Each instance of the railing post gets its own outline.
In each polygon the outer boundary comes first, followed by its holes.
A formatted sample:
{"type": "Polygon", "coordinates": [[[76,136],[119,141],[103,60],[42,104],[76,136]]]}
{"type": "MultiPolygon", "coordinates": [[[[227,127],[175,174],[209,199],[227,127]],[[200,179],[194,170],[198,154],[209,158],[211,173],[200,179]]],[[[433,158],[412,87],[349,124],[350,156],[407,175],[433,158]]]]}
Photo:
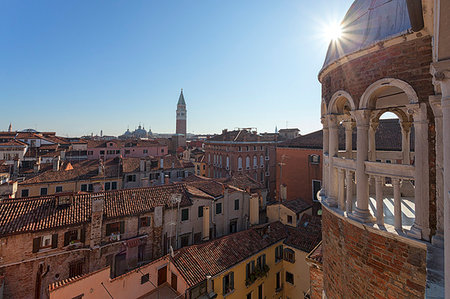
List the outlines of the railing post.
{"type": "Polygon", "coordinates": [[[394,226],[396,230],[402,230],[402,220],[401,215],[402,217],[401,207],[400,186],[400,179],[396,178],[392,178],[392,181],[394,189],[394,226]]]}
{"type": "Polygon", "coordinates": [[[369,151],[368,158],[369,161],[375,161],[376,159],[376,149],[375,134],[377,130],[379,123],[380,122],[372,121],[370,124],[368,134],[369,151]]]}
{"type": "Polygon", "coordinates": [[[347,214],[348,214],[352,213],[353,197],[353,173],[352,171],[347,169],[346,172],[346,210],[347,214]]]}
{"type": "Polygon", "coordinates": [[[383,226],[384,224],[384,218],[383,191],[383,178],[380,176],[375,176],[376,188],[376,204],[377,214],[376,218],[378,226],[383,226]]]}
{"type": "Polygon", "coordinates": [[[333,158],[337,156],[338,152],[338,134],[337,119],[336,115],[328,115],[329,140],[329,145],[328,143],[329,151],[329,159],[328,168],[329,166],[328,179],[327,202],[329,205],[334,207],[337,206],[338,186],[338,180],[337,169],[334,167],[333,158]]]}
{"type": "Polygon", "coordinates": [[[346,149],[345,157],[349,159],[351,159],[353,158],[352,145],[352,135],[354,124],[354,123],[351,119],[349,120],[344,121],[345,133],[345,151],[346,149]]]}
{"type": "Polygon", "coordinates": [[[344,170],[340,168],[338,170],[338,199],[339,209],[344,210],[345,208],[345,191],[344,170]]]}
{"type": "Polygon", "coordinates": [[[403,121],[401,121],[401,125],[402,141],[402,162],[403,164],[407,164],[409,165],[411,161],[410,156],[410,140],[411,122],[403,121]]]}

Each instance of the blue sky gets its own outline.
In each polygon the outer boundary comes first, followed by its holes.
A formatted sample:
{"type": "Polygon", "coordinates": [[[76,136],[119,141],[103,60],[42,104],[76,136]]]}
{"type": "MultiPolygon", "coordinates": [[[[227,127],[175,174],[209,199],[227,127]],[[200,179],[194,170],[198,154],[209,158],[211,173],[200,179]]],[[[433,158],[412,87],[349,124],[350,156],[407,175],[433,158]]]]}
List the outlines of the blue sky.
{"type": "Polygon", "coordinates": [[[102,128],[104,134],[117,135],[142,123],[156,132],[175,132],[175,111],[180,89],[184,89],[188,112],[188,131],[195,133],[219,133],[224,128],[257,127],[259,132],[273,132],[275,127],[298,127],[303,134],[320,129],[320,84],[316,77],[323,63],[328,43],[323,34],[325,24],[339,22],[351,4],[351,0],[335,0],[296,1],[274,0],[133,1],[17,1],[1,0],[0,5],[0,102],[3,112],[0,121],[0,130],[5,130],[12,121],[13,129],[36,128],[42,131],[55,131],[60,135],[78,136],[91,133],[98,134],[102,128]]]}

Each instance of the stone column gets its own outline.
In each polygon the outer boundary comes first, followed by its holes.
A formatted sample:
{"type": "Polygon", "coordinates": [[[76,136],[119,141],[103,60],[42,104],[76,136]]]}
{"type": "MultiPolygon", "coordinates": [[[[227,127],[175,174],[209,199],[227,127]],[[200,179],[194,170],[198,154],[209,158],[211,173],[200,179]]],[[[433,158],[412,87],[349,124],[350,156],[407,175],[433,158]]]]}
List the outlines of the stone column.
{"type": "Polygon", "coordinates": [[[371,121],[370,124],[368,134],[369,149],[368,160],[371,161],[376,161],[376,149],[375,134],[378,127],[379,123],[378,121],[371,121]]]}
{"type": "Polygon", "coordinates": [[[402,220],[401,215],[402,217],[401,207],[400,186],[400,179],[396,178],[392,178],[392,182],[394,189],[394,226],[396,230],[402,230],[402,220]]]}
{"type": "Polygon", "coordinates": [[[376,220],[378,225],[380,226],[384,226],[384,212],[383,197],[384,199],[383,192],[383,178],[380,176],[375,176],[376,198],[376,207],[377,211],[376,220]]]}
{"type": "Polygon", "coordinates": [[[321,118],[321,122],[323,126],[323,155],[324,159],[322,173],[322,185],[321,194],[319,194],[323,197],[327,195],[328,193],[328,186],[329,186],[328,182],[329,166],[328,162],[324,161],[329,158],[329,136],[328,123],[328,119],[326,116],[321,118]]]}
{"type": "Polygon", "coordinates": [[[349,120],[348,120],[343,123],[345,128],[345,151],[346,149],[345,157],[349,159],[352,159],[352,133],[354,125],[354,123],[351,119],[349,120]]]}
{"type": "Polygon", "coordinates": [[[401,121],[401,125],[402,141],[402,164],[406,164],[409,165],[410,163],[410,140],[411,122],[403,121],[401,121]]]}
{"type": "Polygon", "coordinates": [[[443,176],[444,186],[443,190],[444,198],[444,261],[445,259],[444,269],[446,269],[445,274],[445,298],[450,298],[450,271],[450,247],[450,59],[431,64],[431,71],[434,76],[434,79],[441,91],[442,97],[441,101],[442,115],[442,124],[443,130],[442,134],[443,148],[443,170],[444,168],[443,176]]]}
{"type": "Polygon", "coordinates": [[[414,118],[415,142],[415,179],[414,187],[415,193],[415,221],[411,229],[408,233],[409,236],[419,239],[430,240],[429,217],[429,167],[428,144],[428,123],[426,107],[426,103],[418,103],[416,104],[407,105],[408,113],[412,114],[414,118]]]}
{"type": "Polygon", "coordinates": [[[352,213],[353,197],[353,173],[352,171],[347,169],[345,172],[346,172],[345,179],[346,177],[346,210],[347,214],[348,214],[352,213]]]}
{"type": "Polygon", "coordinates": [[[357,202],[355,210],[351,217],[362,222],[371,222],[373,219],[368,208],[369,204],[369,178],[365,171],[365,163],[368,158],[368,137],[369,121],[370,111],[366,110],[356,110],[351,112],[356,120],[357,132],[357,150],[356,173],[357,202]]]}
{"type": "Polygon", "coordinates": [[[344,170],[342,169],[338,169],[338,204],[340,209],[343,210],[345,209],[345,183],[344,170]]]}
{"type": "Polygon", "coordinates": [[[328,194],[327,203],[331,206],[337,206],[338,186],[338,177],[337,170],[333,164],[333,158],[337,156],[338,152],[338,132],[337,119],[336,115],[328,115],[329,140],[329,145],[328,143],[329,151],[329,163],[328,169],[329,167],[328,178],[328,194]]]}
{"type": "Polygon", "coordinates": [[[443,136],[443,124],[441,102],[441,96],[430,96],[429,100],[433,111],[435,123],[436,141],[436,210],[436,218],[437,222],[436,227],[436,234],[432,238],[432,243],[437,246],[443,248],[444,246],[444,197],[443,190],[444,186],[443,175],[443,144],[442,140],[443,136]]]}

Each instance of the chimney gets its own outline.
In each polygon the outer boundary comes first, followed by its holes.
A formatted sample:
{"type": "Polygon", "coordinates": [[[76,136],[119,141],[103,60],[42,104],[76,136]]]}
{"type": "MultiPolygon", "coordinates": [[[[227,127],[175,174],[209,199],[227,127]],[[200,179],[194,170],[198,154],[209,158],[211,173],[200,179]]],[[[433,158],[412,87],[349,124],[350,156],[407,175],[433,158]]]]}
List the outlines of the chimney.
{"type": "Polygon", "coordinates": [[[102,222],[103,215],[104,195],[100,194],[91,196],[92,208],[91,224],[90,247],[94,248],[99,246],[101,242],[102,222]]]}
{"type": "Polygon", "coordinates": [[[140,172],[145,172],[146,165],[146,161],[144,159],[140,159],[140,172]]]}
{"type": "Polygon", "coordinates": [[[203,235],[202,240],[204,241],[208,241],[210,237],[209,235],[210,233],[210,211],[209,213],[210,208],[207,206],[203,206],[203,235]]]}
{"type": "Polygon", "coordinates": [[[13,169],[13,173],[14,175],[18,175],[19,173],[20,162],[19,159],[15,158],[17,159],[14,159],[13,169]]]}
{"type": "Polygon", "coordinates": [[[283,202],[287,200],[287,185],[283,184],[281,184],[280,187],[280,202],[283,202]]]}
{"type": "MultiPolygon", "coordinates": [[[[212,279],[210,278],[213,278],[209,275],[206,276],[207,282],[207,293],[208,295],[212,293],[213,291],[212,283],[212,279]]],[[[208,297],[211,298],[213,297],[208,297]]]]}
{"type": "Polygon", "coordinates": [[[64,151],[60,151],[60,156],[62,161],[63,159],[63,162],[66,158],[65,154],[66,156],[66,152],[64,151]]]}
{"type": "Polygon", "coordinates": [[[167,185],[169,184],[169,177],[170,176],[166,175],[164,177],[164,184],[167,185]]]}
{"type": "Polygon", "coordinates": [[[98,168],[98,174],[99,176],[103,176],[104,174],[104,167],[103,162],[100,158],[98,168]]]}
{"type": "Polygon", "coordinates": [[[150,186],[149,182],[149,178],[148,177],[145,177],[141,178],[141,187],[148,187],[150,186]]]}
{"type": "Polygon", "coordinates": [[[60,156],[56,156],[58,157],[54,157],[53,160],[53,171],[59,171],[60,169],[60,156]]]}
{"type": "Polygon", "coordinates": [[[39,173],[40,169],[40,162],[39,160],[35,163],[34,168],[34,172],[35,174],[39,173]]]}
{"type": "Polygon", "coordinates": [[[222,134],[225,134],[229,131],[227,129],[223,129],[222,132],[222,134]]]}
{"type": "Polygon", "coordinates": [[[258,194],[255,193],[251,195],[250,202],[250,223],[251,225],[255,225],[259,224],[259,198],[258,194]]]}

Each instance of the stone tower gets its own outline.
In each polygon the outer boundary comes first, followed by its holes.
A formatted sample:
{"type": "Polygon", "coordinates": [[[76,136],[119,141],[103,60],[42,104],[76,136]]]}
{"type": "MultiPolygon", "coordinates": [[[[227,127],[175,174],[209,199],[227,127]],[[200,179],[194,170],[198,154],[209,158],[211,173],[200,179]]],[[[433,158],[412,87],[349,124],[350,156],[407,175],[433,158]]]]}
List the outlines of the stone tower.
{"type": "Polygon", "coordinates": [[[181,134],[186,137],[186,131],[187,125],[186,127],[187,115],[186,105],[183,94],[183,90],[181,88],[181,91],[177,105],[176,116],[176,134],[181,134]]]}

